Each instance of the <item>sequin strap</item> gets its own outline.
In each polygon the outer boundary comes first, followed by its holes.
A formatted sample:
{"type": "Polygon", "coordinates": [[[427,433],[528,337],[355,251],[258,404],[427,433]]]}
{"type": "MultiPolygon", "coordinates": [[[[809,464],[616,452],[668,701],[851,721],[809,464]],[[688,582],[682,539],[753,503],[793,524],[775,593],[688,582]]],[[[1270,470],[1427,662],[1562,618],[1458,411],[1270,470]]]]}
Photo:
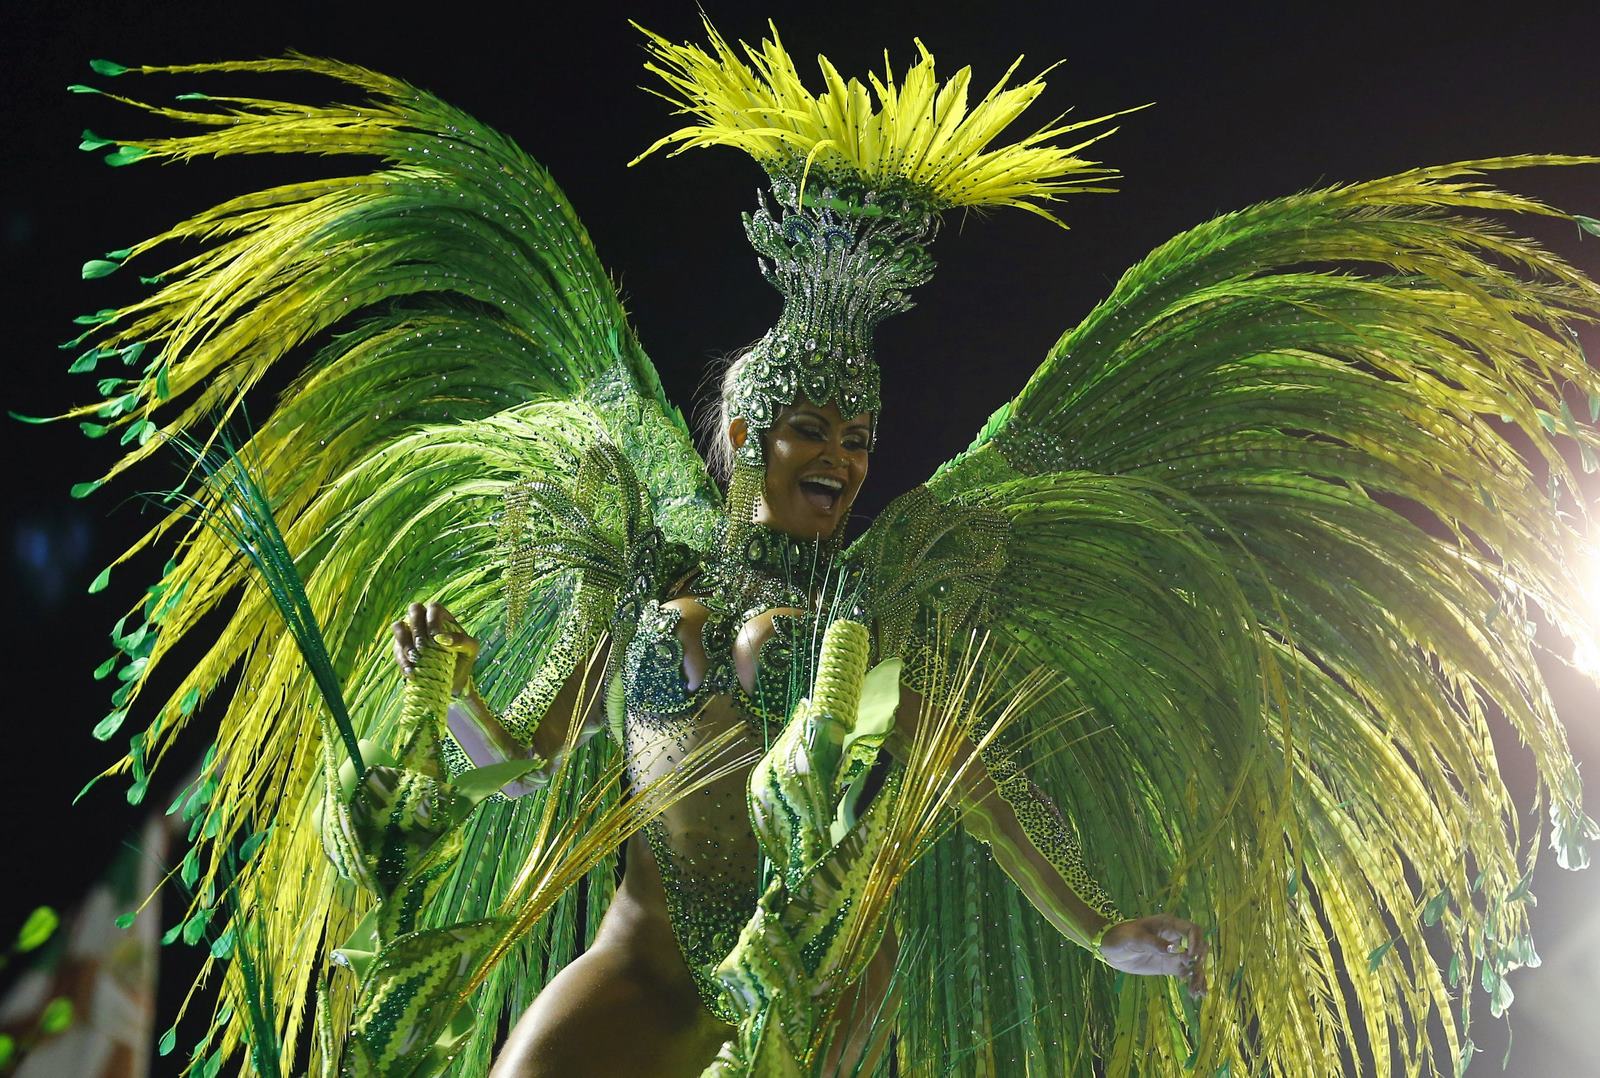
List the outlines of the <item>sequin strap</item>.
{"type": "MultiPolygon", "coordinates": [[[[511,736],[524,745],[532,744],[535,733],[563,687],[598,643],[613,610],[614,592],[602,592],[591,586],[580,576],[554,642],[542,658],[535,673],[499,719],[499,723],[511,736]]],[[[580,743],[595,732],[596,727],[579,731],[580,743]]]]}

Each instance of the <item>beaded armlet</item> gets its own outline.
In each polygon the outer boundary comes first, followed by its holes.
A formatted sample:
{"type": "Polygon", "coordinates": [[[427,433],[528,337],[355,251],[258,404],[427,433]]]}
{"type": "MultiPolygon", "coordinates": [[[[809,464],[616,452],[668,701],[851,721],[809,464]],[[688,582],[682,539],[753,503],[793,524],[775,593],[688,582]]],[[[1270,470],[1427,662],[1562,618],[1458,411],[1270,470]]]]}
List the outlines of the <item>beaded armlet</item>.
{"type": "Polygon", "coordinates": [[[1088,948],[1096,960],[1107,963],[1102,951],[1104,939],[1109,932],[1119,921],[1108,919],[1090,937],[1088,941],[1088,948]]]}

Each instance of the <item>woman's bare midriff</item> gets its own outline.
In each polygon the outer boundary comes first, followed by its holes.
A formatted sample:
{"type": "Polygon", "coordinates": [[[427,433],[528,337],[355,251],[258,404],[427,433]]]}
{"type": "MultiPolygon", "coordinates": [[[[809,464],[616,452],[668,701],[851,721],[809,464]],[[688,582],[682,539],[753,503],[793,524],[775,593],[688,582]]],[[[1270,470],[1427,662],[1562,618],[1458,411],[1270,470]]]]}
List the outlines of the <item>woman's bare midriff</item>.
{"type": "MultiPolygon", "coordinates": [[[[625,876],[602,921],[593,946],[554,977],[512,1030],[490,1078],[604,1078],[640,1075],[693,1078],[702,1072],[734,1029],[711,1014],[701,999],[672,929],[661,873],[649,844],[638,834],[627,843],[625,876]]],[[[897,949],[890,934],[860,982],[838,1009],[852,1029],[828,1054],[854,1060],[870,1048],[875,1056],[886,1046],[890,1009],[884,1005],[897,949]]],[[[662,815],[680,850],[685,841],[705,844],[708,863],[714,846],[723,858],[733,849],[754,859],[757,847],[747,819],[704,812],[693,794],[662,815]]],[[[746,768],[718,780],[706,800],[718,804],[729,789],[744,790],[750,770],[746,768]]],[[[707,714],[708,728],[723,729],[727,716],[707,714]]],[[[708,713],[733,706],[723,696],[708,703],[708,713]]]]}

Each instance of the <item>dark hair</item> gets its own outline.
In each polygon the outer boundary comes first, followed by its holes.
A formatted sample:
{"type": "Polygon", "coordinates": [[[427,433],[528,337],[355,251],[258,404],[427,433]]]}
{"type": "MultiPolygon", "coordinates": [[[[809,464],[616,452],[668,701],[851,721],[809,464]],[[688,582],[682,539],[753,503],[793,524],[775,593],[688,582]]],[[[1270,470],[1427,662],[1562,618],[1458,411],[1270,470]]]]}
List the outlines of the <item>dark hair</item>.
{"type": "MultiPolygon", "coordinates": [[[[714,384],[715,394],[706,393],[697,412],[695,429],[711,474],[725,485],[731,477],[733,462],[733,448],[728,437],[728,429],[733,417],[729,412],[730,388],[753,354],[754,344],[734,351],[715,361],[708,368],[704,381],[714,384]]],[[[760,432],[751,430],[749,436],[759,436],[760,432]]]]}

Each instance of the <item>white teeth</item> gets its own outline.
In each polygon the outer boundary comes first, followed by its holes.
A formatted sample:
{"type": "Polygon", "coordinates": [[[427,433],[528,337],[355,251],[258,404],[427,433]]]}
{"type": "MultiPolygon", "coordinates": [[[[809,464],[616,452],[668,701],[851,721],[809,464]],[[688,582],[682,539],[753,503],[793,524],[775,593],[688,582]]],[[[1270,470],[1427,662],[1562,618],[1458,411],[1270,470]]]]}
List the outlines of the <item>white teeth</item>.
{"type": "Polygon", "coordinates": [[[822,476],[808,476],[803,481],[825,486],[837,492],[842,490],[843,486],[843,482],[834,477],[822,476]]]}

